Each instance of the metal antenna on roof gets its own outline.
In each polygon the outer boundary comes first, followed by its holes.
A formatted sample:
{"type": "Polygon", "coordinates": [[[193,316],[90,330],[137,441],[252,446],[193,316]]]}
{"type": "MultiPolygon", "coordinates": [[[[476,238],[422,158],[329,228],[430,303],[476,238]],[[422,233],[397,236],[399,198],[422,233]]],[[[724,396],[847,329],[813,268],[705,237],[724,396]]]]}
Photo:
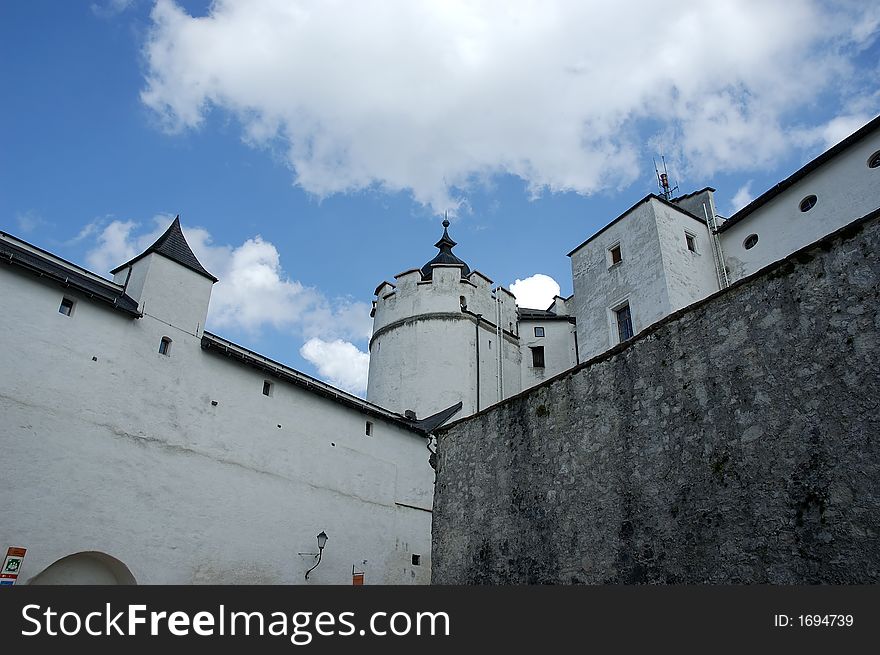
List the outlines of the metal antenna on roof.
{"type": "Polygon", "coordinates": [[[670,200],[674,193],[679,188],[677,184],[671,188],[668,176],[668,172],[664,156],[661,154],[661,159],[664,169],[663,174],[659,170],[656,162],[656,158],[653,159],[655,167],[655,172],[657,176],[659,189],[661,194],[665,200],[670,200]]]}

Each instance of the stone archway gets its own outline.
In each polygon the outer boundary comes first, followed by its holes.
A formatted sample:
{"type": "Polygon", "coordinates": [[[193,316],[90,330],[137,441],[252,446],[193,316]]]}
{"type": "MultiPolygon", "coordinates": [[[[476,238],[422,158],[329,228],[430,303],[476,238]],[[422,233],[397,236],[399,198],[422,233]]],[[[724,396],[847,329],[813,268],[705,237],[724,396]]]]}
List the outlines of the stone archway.
{"type": "Polygon", "coordinates": [[[29,580],[28,584],[35,585],[132,585],[137,584],[135,579],[128,567],[119,560],[107,554],[95,551],[88,551],[70,555],[56,561],[34,577],[29,580]]]}

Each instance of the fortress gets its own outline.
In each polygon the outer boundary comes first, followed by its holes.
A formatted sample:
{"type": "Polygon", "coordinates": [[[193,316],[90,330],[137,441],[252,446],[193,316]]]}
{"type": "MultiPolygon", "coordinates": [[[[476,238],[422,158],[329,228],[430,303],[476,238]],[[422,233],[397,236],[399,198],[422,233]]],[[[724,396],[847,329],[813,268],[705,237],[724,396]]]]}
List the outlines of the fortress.
{"type": "MultiPolygon", "coordinates": [[[[13,504],[0,529],[7,546],[27,549],[19,580],[34,583],[130,583],[423,584],[431,581],[432,551],[440,556],[435,582],[695,581],[679,563],[669,568],[634,564],[651,545],[640,508],[672,493],[660,482],[676,472],[675,462],[626,458],[628,468],[593,469],[590,457],[609,458],[615,450],[661,452],[673,433],[663,408],[704,427],[687,433],[687,458],[709,448],[709,470],[730,477],[733,442],[765,444],[745,461],[778,456],[763,428],[713,410],[706,385],[720,368],[736,373],[738,348],[756,335],[751,320],[778,337],[802,323],[772,319],[776,293],[810,292],[802,277],[785,288],[771,283],[766,271],[817,241],[839,253],[832,268],[854,319],[827,331],[846,340],[847,330],[876,317],[876,270],[853,255],[874,240],[855,236],[825,238],[852,224],[871,224],[880,206],[880,116],[729,217],[718,217],[711,187],[678,198],[649,194],[570,252],[574,293],[543,310],[517,308],[512,294],[453,254],[455,244],[445,222],[436,257],[381,284],[375,290],[367,399],[353,396],[204,329],[214,279],[189,248],[177,219],[149,249],[114,270],[112,282],[6,233],[0,233],[2,358],[0,445],[8,463],[0,489],[13,504]],[[549,568],[529,558],[541,530],[548,529],[602,555],[591,560],[557,557],[549,568]],[[613,488],[615,508],[613,549],[600,528],[581,524],[597,519],[575,498],[613,488]],[[656,388],[679,384],[702,389],[697,407],[665,402],[656,388]],[[686,358],[690,347],[703,357],[661,383],[650,376],[671,365],[666,347],[686,358]],[[618,401],[601,395],[603,369],[618,356],[641,372],[633,377],[608,370],[606,378],[618,401]],[[693,324],[714,307],[725,314],[725,325],[693,324]],[[510,408],[523,406],[552,425],[534,424],[510,408]],[[544,474],[569,483],[557,488],[533,472],[544,463],[544,474]],[[583,456],[563,461],[548,453],[574,450],[583,456]],[[637,445],[633,437],[648,424],[656,431],[637,445]],[[677,338],[657,343],[659,330],[676,330],[677,338]],[[515,511],[499,504],[499,493],[512,500],[515,511]],[[319,551],[314,538],[321,532],[329,537],[319,551]],[[648,340],[660,347],[643,356],[648,340]],[[847,265],[859,279],[845,280],[847,265]]],[[[871,482],[877,475],[876,447],[858,440],[878,414],[863,396],[876,385],[876,342],[851,334],[864,386],[848,388],[859,400],[840,439],[871,482]]],[[[845,491],[809,469],[797,491],[802,516],[834,495],[836,511],[847,513],[845,491]]],[[[826,418],[827,385],[808,395],[809,407],[780,394],[767,396],[767,404],[826,418]]],[[[693,473],[691,497],[705,499],[706,480],[693,473]]],[[[873,494],[852,506],[877,515],[873,494]]],[[[771,581],[813,580],[787,572],[764,578],[771,581]]],[[[831,310],[818,295],[809,312],[821,316],[831,310]]],[[[852,530],[871,534],[873,522],[851,520],[852,530]]],[[[793,359],[813,376],[823,375],[799,354],[793,359]]],[[[740,570],[717,581],[753,581],[740,570]]],[[[874,562],[868,557],[861,580],[872,579],[874,562]]],[[[676,541],[677,531],[665,524],[664,539],[676,541]]],[[[704,537],[684,541],[699,551],[704,537]]],[[[793,419],[777,413],[776,426],[793,419]]],[[[767,353],[786,347],[777,339],[767,353]]],[[[689,500],[671,506],[692,510],[689,500]]]]}

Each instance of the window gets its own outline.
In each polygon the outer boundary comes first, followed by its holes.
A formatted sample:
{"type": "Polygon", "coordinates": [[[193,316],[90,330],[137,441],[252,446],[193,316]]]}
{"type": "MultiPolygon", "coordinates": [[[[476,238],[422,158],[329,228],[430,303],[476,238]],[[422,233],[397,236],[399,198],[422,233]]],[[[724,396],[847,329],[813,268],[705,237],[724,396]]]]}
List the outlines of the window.
{"type": "Polygon", "coordinates": [[[801,212],[806,212],[813,208],[817,203],[817,195],[809,195],[800,202],[799,208],[801,212]]]}
{"type": "Polygon", "coordinates": [[[618,264],[622,261],[622,257],[620,244],[616,244],[609,249],[610,261],[611,266],[618,264]]]}
{"type": "Polygon", "coordinates": [[[877,151],[870,156],[867,164],[869,168],[876,168],[880,167],[880,151],[877,151]]]}
{"type": "Polygon", "coordinates": [[[371,421],[366,421],[365,430],[365,435],[368,436],[372,436],[373,425],[371,421]]]}
{"type": "Polygon", "coordinates": [[[532,366],[535,368],[545,368],[544,350],[544,346],[537,346],[535,347],[530,347],[532,355],[532,366]]]}
{"type": "Polygon", "coordinates": [[[421,556],[417,554],[412,554],[412,564],[415,566],[420,566],[421,560],[421,556]]]}
{"type": "Polygon", "coordinates": [[[759,239],[757,234],[751,234],[743,241],[743,246],[746,250],[750,250],[752,248],[757,244],[759,239]]]}
{"type": "Polygon", "coordinates": [[[272,396],[273,385],[270,381],[263,381],[262,394],[266,396],[272,396]]]}
{"type": "Polygon", "coordinates": [[[163,355],[170,356],[170,348],[173,341],[168,337],[162,337],[160,343],[158,352],[163,355]]]}
{"type": "Polygon", "coordinates": [[[631,339],[634,333],[632,323],[630,306],[627,304],[615,311],[619,340],[621,342],[631,339]]]}
{"type": "Polygon", "coordinates": [[[74,305],[74,301],[66,297],[62,299],[58,312],[66,316],[71,316],[73,309],[74,305]]]}
{"type": "Polygon", "coordinates": [[[462,311],[466,310],[467,308],[467,304],[465,296],[460,296],[460,306],[462,311]]]}
{"type": "Polygon", "coordinates": [[[537,337],[544,337],[545,335],[545,328],[540,326],[534,328],[534,336],[537,337]]]}
{"type": "Polygon", "coordinates": [[[685,232],[685,237],[686,241],[687,249],[692,252],[697,252],[696,245],[696,239],[694,235],[689,233],[685,232]]]}

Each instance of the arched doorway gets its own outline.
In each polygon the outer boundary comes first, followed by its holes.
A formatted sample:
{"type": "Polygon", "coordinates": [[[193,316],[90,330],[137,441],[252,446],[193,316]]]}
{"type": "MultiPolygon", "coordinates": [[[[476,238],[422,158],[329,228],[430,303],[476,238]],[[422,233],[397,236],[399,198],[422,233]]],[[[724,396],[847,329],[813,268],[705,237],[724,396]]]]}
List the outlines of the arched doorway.
{"type": "Polygon", "coordinates": [[[137,584],[134,577],[126,565],[117,559],[100,552],[90,551],[73,554],[60,559],[29,580],[28,584],[37,585],[132,585],[137,584]]]}

